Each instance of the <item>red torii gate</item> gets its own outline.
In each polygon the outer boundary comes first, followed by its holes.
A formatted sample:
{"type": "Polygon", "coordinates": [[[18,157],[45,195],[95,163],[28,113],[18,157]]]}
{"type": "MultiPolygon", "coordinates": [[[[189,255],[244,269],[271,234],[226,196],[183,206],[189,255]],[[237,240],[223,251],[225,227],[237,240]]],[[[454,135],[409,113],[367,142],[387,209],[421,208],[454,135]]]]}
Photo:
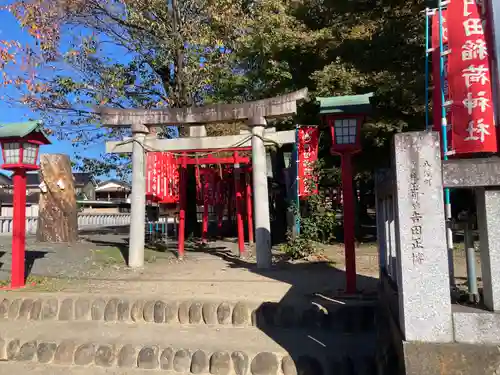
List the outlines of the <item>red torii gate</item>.
{"type": "MultiPolygon", "coordinates": [[[[238,245],[240,256],[244,256],[244,230],[242,212],[242,206],[243,192],[241,186],[240,172],[245,171],[245,183],[246,207],[248,224],[249,242],[253,243],[252,188],[247,174],[252,170],[248,166],[243,169],[239,164],[248,164],[252,161],[250,157],[239,155],[238,151],[250,151],[251,147],[240,147],[231,149],[195,150],[189,150],[175,157],[173,153],[165,152],[148,153],[147,194],[160,203],[180,203],[179,218],[178,243],[178,255],[180,259],[184,256],[185,238],[185,229],[187,198],[186,194],[187,188],[187,165],[214,165],[231,164],[235,166],[233,175],[236,207],[236,215],[238,235],[238,245]],[[217,157],[212,154],[217,152],[233,152],[231,157],[217,157]],[[207,156],[197,157],[196,153],[202,153],[207,156]],[[177,185],[178,189],[171,186],[177,185]],[[158,158],[159,153],[163,157],[158,158]]],[[[210,198],[208,194],[210,187],[210,182],[215,185],[215,178],[211,182],[208,178],[204,178],[202,189],[198,189],[203,193],[202,199],[204,207],[202,222],[202,242],[206,241],[208,230],[208,211],[210,204],[210,198]]],[[[201,182],[201,175],[215,174],[215,169],[202,168],[197,183],[201,182]]],[[[219,227],[222,227],[222,216],[219,210],[219,227]]],[[[229,208],[232,199],[228,198],[228,218],[231,210],[229,208]]],[[[216,191],[215,186],[212,187],[212,191],[216,191]]],[[[220,189],[221,180],[218,185],[220,189]]]]}

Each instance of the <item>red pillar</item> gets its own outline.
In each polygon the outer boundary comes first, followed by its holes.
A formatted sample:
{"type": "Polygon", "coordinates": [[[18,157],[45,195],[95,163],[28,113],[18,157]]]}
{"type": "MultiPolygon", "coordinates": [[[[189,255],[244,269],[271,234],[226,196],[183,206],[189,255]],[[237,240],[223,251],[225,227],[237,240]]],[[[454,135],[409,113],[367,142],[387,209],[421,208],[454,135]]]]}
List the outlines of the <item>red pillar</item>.
{"type": "Polygon", "coordinates": [[[178,256],[181,260],[184,255],[185,233],[186,207],[187,199],[186,200],[187,177],[187,172],[186,170],[187,166],[185,153],[182,157],[182,164],[180,172],[180,180],[179,199],[180,203],[179,220],[178,243],[178,256]]]}
{"type": "MultiPolygon", "coordinates": [[[[238,245],[240,257],[244,255],[245,248],[244,241],[244,230],[242,214],[242,196],[240,176],[240,164],[235,162],[234,167],[234,188],[235,194],[236,212],[236,216],[238,235],[238,245]]],[[[235,161],[238,156],[238,152],[234,152],[235,161]]]]}
{"type": "Polygon", "coordinates": [[[252,201],[252,188],[250,182],[250,174],[247,172],[245,176],[246,188],[246,203],[247,219],[248,233],[249,243],[252,244],[254,243],[253,222],[252,201]]]}
{"type": "Polygon", "coordinates": [[[219,178],[218,182],[217,183],[217,203],[216,201],[217,212],[218,224],[217,222],[218,231],[217,235],[222,237],[223,217],[225,204],[224,206],[225,199],[224,201],[225,194],[223,180],[219,178]]]}
{"type": "Polygon", "coordinates": [[[26,219],[26,174],[24,170],[15,170],[13,177],[14,190],[13,215],[13,227],[12,250],[11,287],[16,288],[23,287],[25,284],[25,253],[26,219]]]}
{"type": "Polygon", "coordinates": [[[345,252],[346,274],[346,292],[351,294],[356,292],[356,270],[355,247],[355,213],[353,187],[352,160],[352,154],[349,153],[341,154],[342,191],[343,195],[343,214],[344,236],[345,252]]]}
{"type": "Polygon", "coordinates": [[[208,195],[208,183],[209,185],[208,179],[206,173],[205,175],[205,180],[203,184],[203,198],[204,208],[202,220],[202,243],[206,243],[208,231],[208,210],[209,206],[208,195]]]}

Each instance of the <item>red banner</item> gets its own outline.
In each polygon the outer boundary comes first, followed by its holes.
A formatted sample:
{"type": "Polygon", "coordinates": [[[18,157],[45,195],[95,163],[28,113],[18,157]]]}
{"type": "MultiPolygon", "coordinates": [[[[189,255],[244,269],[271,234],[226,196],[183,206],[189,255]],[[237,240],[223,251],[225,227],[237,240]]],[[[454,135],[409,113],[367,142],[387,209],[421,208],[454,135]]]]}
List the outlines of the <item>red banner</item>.
{"type": "Polygon", "coordinates": [[[146,155],[146,194],[147,198],[156,202],[169,203],[175,203],[178,201],[179,177],[178,169],[175,161],[175,157],[170,153],[154,152],[148,152],[146,155]]]}
{"type": "Polygon", "coordinates": [[[319,130],[318,126],[303,126],[298,128],[298,175],[299,197],[306,197],[317,193],[317,186],[315,186],[316,178],[315,173],[314,175],[315,163],[318,158],[319,130]]]}
{"type": "Polygon", "coordinates": [[[492,98],[490,67],[485,31],[485,10],[473,0],[452,0],[448,6],[448,18],[453,21],[448,24],[448,44],[451,51],[449,58],[448,76],[451,100],[453,101],[451,108],[453,122],[452,131],[452,148],[455,154],[466,154],[486,152],[497,153],[497,143],[492,98]]]}
{"type": "MultiPolygon", "coordinates": [[[[442,131],[442,105],[441,82],[440,42],[439,28],[440,29],[439,13],[437,11],[432,17],[432,35],[431,39],[432,57],[433,94],[433,130],[439,132],[440,135],[442,131]]],[[[444,8],[442,11],[442,24],[443,30],[442,34],[443,44],[443,51],[448,51],[448,32],[447,13],[444,8]]],[[[443,55],[444,75],[444,82],[443,86],[444,90],[444,101],[446,102],[450,99],[449,95],[448,78],[448,62],[447,55],[443,55]]],[[[448,107],[446,115],[448,127],[447,135],[448,145],[451,138],[450,124],[452,123],[451,112],[448,107]]]]}

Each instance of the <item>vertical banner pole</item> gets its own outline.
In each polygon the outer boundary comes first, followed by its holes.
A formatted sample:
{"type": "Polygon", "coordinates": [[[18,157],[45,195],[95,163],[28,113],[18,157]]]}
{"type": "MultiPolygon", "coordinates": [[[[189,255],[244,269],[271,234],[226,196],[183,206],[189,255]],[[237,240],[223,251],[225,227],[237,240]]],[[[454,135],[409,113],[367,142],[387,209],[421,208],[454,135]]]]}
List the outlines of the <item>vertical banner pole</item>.
{"type": "MultiPolygon", "coordinates": [[[[443,160],[448,160],[447,119],[446,115],[444,83],[445,75],[444,57],[443,26],[442,1],[439,0],[438,8],[439,16],[439,31],[440,65],[440,78],[441,100],[441,131],[443,147],[443,160]]],[[[446,234],[448,250],[448,256],[450,279],[450,285],[453,286],[455,285],[453,254],[453,238],[451,226],[451,218],[452,220],[451,210],[450,190],[447,187],[444,191],[445,212],[446,226],[446,234]]]]}
{"type": "Polygon", "coordinates": [[[430,47],[429,44],[429,8],[426,7],[425,10],[425,127],[428,132],[431,128],[429,120],[429,52],[430,47]]]}

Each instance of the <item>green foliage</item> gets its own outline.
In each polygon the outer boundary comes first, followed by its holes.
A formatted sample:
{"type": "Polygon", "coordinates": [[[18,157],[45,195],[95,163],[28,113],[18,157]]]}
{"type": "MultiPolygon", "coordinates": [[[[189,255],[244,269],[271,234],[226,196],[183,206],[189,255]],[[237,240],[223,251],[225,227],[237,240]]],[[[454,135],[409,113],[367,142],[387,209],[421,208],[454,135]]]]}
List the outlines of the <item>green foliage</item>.
{"type": "MultiPolygon", "coordinates": [[[[314,253],[315,249],[314,243],[322,243],[327,244],[332,243],[335,239],[335,233],[338,225],[336,221],[335,207],[328,194],[328,190],[324,187],[333,182],[337,182],[338,176],[333,170],[324,170],[324,161],[320,158],[315,165],[315,172],[318,177],[317,185],[319,190],[302,203],[300,214],[300,233],[297,237],[287,232],[287,242],[282,246],[282,250],[293,259],[303,258],[314,253]]],[[[296,203],[293,203],[292,208],[295,217],[299,216],[299,210],[296,203]]],[[[311,190],[315,188],[316,183],[313,181],[309,181],[311,190]]]]}
{"type": "Polygon", "coordinates": [[[281,250],[286,254],[292,259],[302,259],[314,254],[315,248],[312,241],[304,236],[303,235],[295,236],[289,232],[287,234],[287,242],[281,245],[281,250]]]}
{"type": "MultiPolygon", "coordinates": [[[[394,132],[406,129],[423,129],[424,105],[424,17],[421,12],[428,4],[423,0],[397,1],[390,0],[336,1],[310,0],[263,0],[256,2],[240,0],[13,0],[7,8],[33,37],[33,43],[0,40],[0,65],[3,71],[3,84],[18,89],[20,101],[40,114],[55,135],[79,145],[91,145],[98,141],[122,138],[125,134],[122,130],[110,131],[101,127],[92,108],[103,105],[121,108],[155,108],[188,106],[219,102],[238,102],[272,96],[304,87],[309,87],[310,97],[374,92],[375,110],[363,128],[363,153],[355,160],[359,171],[371,171],[389,161],[388,141],[394,132]],[[61,34],[71,45],[63,46],[61,34]],[[19,73],[19,65],[27,67],[19,73]]],[[[129,159],[121,158],[91,160],[83,158],[76,163],[83,169],[107,173],[117,168],[117,173],[126,173],[129,159]]],[[[313,103],[303,104],[297,119],[303,123],[318,124],[317,110],[313,103]]],[[[338,164],[338,158],[324,155],[332,172],[338,164]]],[[[289,119],[279,119],[279,126],[285,127],[295,123],[289,119]]],[[[216,135],[226,132],[224,125],[216,129],[216,135]]],[[[328,155],[328,142],[324,142],[321,149],[328,155]]]]}

